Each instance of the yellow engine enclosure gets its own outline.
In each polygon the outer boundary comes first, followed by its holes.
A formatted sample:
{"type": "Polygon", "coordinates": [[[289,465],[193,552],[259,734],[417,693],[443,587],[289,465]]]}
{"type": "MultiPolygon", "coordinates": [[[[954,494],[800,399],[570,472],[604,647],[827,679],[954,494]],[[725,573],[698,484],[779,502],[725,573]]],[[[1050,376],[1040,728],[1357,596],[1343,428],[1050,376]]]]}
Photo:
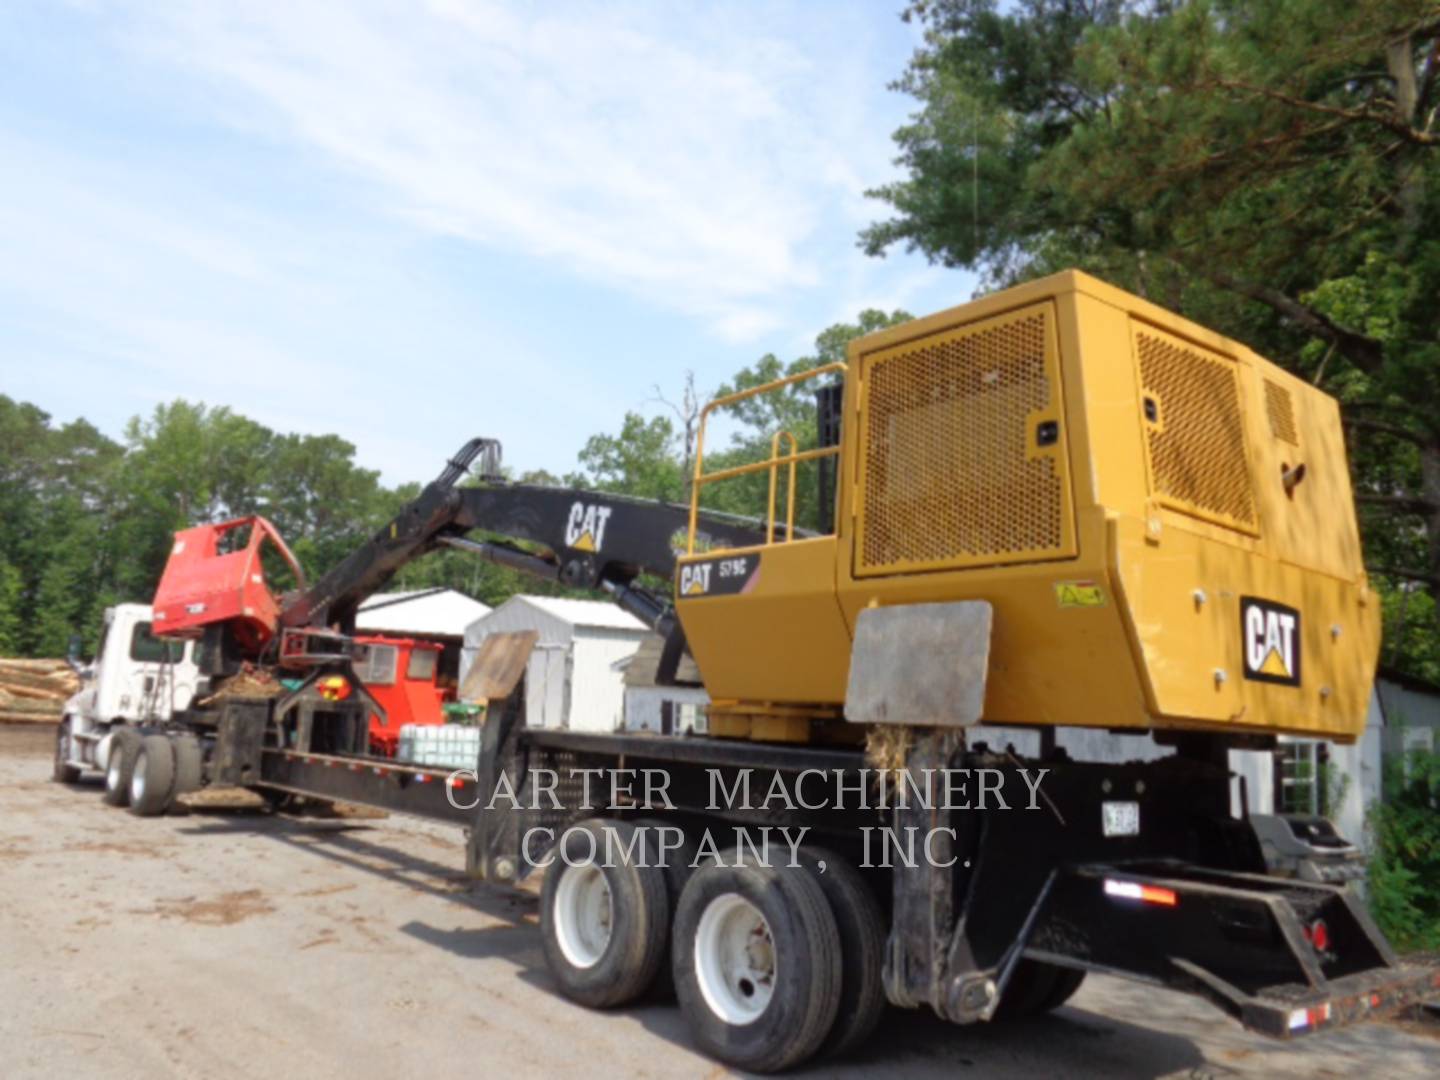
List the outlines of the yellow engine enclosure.
{"type": "Polygon", "coordinates": [[[743,592],[676,590],[677,609],[711,698],[752,708],[842,706],[856,617],[867,606],[985,599],[995,611],[984,718],[988,723],[1217,730],[1256,734],[1313,734],[1348,742],[1363,732],[1380,631],[1379,603],[1365,579],[1338,407],[1335,401],[1239,344],[1074,270],[1030,283],[852,342],[847,361],[834,535],[683,557],[679,572],[729,556],[759,559],[743,592]]]}

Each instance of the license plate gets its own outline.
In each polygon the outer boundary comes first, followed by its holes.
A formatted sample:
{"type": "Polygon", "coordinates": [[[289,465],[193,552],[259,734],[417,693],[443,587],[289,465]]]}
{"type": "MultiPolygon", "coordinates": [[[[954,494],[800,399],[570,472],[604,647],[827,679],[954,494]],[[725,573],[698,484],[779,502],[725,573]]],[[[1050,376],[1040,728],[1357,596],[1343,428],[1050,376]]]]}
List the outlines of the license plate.
{"type": "Polygon", "coordinates": [[[1140,810],[1138,802],[1130,801],[1108,801],[1102,803],[1102,832],[1105,837],[1136,836],[1140,833],[1140,810]]]}

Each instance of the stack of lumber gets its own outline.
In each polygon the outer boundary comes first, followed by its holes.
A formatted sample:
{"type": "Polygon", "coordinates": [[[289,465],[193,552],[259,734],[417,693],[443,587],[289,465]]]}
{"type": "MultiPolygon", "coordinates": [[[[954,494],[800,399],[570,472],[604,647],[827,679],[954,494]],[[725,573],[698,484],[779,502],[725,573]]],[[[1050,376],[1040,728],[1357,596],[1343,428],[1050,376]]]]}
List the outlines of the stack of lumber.
{"type": "Polygon", "coordinates": [[[59,720],[65,702],[79,687],[78,679],[64,660],[38,659],[0,659],[0,722],[24,722],[51,723],[59,720]]]}

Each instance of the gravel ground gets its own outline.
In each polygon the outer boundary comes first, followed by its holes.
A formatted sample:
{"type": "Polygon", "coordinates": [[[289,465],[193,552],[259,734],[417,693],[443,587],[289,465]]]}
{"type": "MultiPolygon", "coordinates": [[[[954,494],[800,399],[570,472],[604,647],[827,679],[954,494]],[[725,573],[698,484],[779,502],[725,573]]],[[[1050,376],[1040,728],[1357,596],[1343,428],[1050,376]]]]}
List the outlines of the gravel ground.
{"type": "MultiPolygon", "coordinates": [[[[555,995],[542,961],[534,892],[502,892],[466,880],[458,832],[394,817],[369,822],[211,813],[143,820],[102,805],[95,784],[66,788],[48,782],[51,729],[0,728],[0,1075],[7,1077],[345,1077],[349,1080],[503,1071],[513,1076],[711,1077],[727,1072],[691,1050],[677,1009],[662,1002],[600,1015],[571,1005],[555,995]]],[[[825,1067],[825,1076],[1146,1077],[1345,1077],[1382,1074],[1389,1080],[1440,1076],[1440,1043],[1433,1025],[1373,1024],[1287,1045],[1248,1035],[1211,1006],[1192,998],[1093,975],[1068,1006],[1047,1019],[960,1029],[923,1014],[892,1010],[872,1044],[849,1064],[825,1067]]]]}

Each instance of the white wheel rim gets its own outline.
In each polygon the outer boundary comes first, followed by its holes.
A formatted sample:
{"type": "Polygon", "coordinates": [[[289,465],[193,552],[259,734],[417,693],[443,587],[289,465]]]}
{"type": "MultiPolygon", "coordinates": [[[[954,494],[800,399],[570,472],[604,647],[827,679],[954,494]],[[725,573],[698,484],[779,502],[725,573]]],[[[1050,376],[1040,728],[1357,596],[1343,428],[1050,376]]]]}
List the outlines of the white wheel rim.
{"type": "Polygon", "coordinates": [[[146,787],[145,778],[147,762],[147,754],[142,750],[137,756],[130,784],[131,803],[138,803],[142,801],[144,796],[146,787]]]}
{"type": "Polygon", "coordinates": [[[701,993],[712,1012],[729,1025],[742,1026],[758,1019],[767,1008],[774,993],[777,959],[771,928],[759,908],[737,893],[727,893],[713,899],[702,913],[697,929],[694,950],[694,964],[701,993]]]}
{"type": "Polygon", "coordinates": [[[557,942],[566,960],[576,968],[587,969],[598,963],[606,951],[612,935],[613,913],[613,899],[603,871],[593,863],[565,868],[555,893],[554,914],[557,942]]]}
{"type": "Polygon", "coordinates": [[[106,781],[107,790],[118,791],[121,785],[120,771],[121,757],[118,748],[111,745],[107,764],[106,781]]]}

